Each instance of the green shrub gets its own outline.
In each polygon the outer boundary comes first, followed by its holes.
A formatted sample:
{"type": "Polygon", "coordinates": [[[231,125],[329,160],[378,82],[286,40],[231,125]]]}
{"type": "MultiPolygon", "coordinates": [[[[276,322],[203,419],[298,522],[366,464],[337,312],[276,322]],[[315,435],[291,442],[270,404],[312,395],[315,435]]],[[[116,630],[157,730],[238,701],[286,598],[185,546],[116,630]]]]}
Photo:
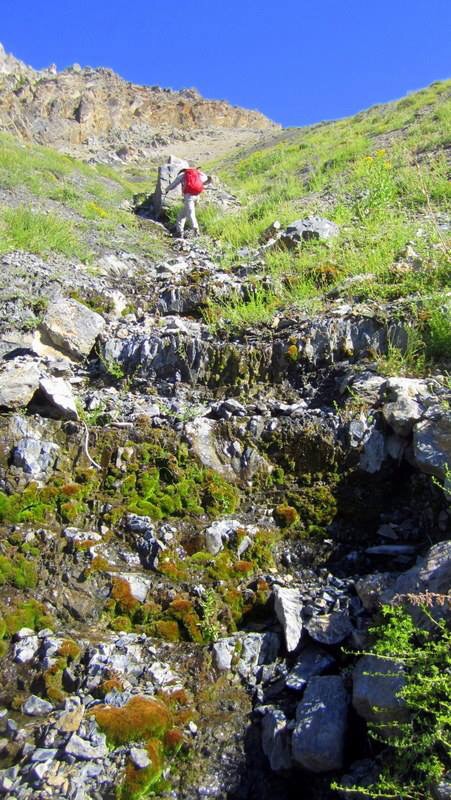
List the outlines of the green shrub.
{"type": "MultiPolygon", "coordinates": [[[[376,638],[372,652],[379,656],[388,658],[402,664],[405,669],[405,685],[398,694],[405,702],[410,713],[410,720],[405,723],[397,723],[396,732],[387,733],[385,728],[373,724],[368,727],[371,738],[386,746],[380,759],[382,765],[380,775],[376,783],[362,790],[366,796],[373,798],[391,798],[397,800],[429,800],[432,796],[432,787],[442,779],[451,766],[450,750],[451,728],[450,698],[451,694],[451,633],[444,620],[436,622],[427,607],[422,608],[422,627],[416,624],[409,613],[401,606],[384,606],[382,610],[382,623],[371,631],[376,638]]],[[[359,787],[353,787],[350,796],[357,791],[359,787]]],[[[334,786],[345,792],[344,787],[334,786]]]]}

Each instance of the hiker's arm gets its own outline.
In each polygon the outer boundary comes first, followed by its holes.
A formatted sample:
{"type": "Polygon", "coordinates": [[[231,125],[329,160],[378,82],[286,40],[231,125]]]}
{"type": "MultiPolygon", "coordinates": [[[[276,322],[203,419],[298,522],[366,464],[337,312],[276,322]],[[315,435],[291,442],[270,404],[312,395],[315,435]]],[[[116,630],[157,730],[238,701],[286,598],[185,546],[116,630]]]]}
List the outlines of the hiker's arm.
{"type": "Polygon", "coordinates": [[[207,175],[201,171],[200,176],[204,186],[206,186],[212,183],[212,177],[209,175],[207,175]]]}
{"type": "Polygon", "coordinates": [[[178,175],[174,181],[169,185],[165,191],[165,193],[167,193],[171,191],[177,187],[182,181],[184,176],[183,173],[179,175],[178,175]]]}

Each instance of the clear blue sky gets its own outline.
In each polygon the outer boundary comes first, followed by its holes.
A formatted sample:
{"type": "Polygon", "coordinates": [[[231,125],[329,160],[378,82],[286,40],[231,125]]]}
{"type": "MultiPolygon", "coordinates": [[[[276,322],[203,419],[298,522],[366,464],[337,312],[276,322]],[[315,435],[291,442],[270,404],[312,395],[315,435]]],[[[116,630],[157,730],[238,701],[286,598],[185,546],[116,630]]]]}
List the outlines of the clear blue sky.
{"type": "Polygon", "coordinates": [[[206,97],[223,98],[235,104],[258,109],[283,125],[300,125],[345,116],[379,102],[387,101],[450,75],[451,0],[239,0],[77,0],[1,0],[0,38],[6,49],[37,69],[56,61],[59,69],[76,62],[93,66],[109,66],[131,82],[175,88],[195,87],[206,97]]]}

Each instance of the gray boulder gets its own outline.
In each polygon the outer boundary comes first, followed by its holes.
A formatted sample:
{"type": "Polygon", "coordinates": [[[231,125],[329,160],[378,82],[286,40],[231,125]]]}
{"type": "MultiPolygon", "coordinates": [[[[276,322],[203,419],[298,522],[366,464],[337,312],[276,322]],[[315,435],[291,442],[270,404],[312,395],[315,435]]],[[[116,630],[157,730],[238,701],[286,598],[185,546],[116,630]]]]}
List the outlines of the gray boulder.
{"type": "Polygon", "coordinates": [[[105,326],[105,321],[103,317],[77,301],[72,299],[67,299],[50,305],[41,324],[41,329],[48,337],[54,346],[78,360],[82,359],[90,353],[98,336],[105,326]]]}
{"type": "Polygon", "coordinates": [[[451,464],[451,412],[445,412],[436,406],[428,417],[415,425],[413,436],[413,459],[416,466],[423,472],[434,475],[443,481],[446,477],[446,465],[451,464]]]}
{"type": "MultiPolygon", "coordinates": [[[[434,595],[442,596],[444,601],[430,606],[428,611],[436,617],[450,615],[450,602],[445,600],[451,585],[451,541],[447,540],[434,545],[416,565],[400,575],[392,585],[386,588],[381,597],[382,603],[391,603],[396,595],[420,595],[428,592],[433,600],[434,595]]],[[[418,622],[425,623],[425,617],[421,609],[411,605],[410,612],[418,622]]]]}
{"type": "Polygon", "coordinates": [[[59,419],[72,420],[78,419],[78,413],[76,408],[75,401],[70,384],[62,378],[54,377],[41,378],[39,384],[39,388],[45,399],[50,405],[49,416],[59,419]]]}
{"type": "Polygon", "coordinates": [[[7,362],[1,369],[0,374],[0,409],[13,410],[22,408],[28,405],[39,386],[40,376],[40,372],[37,364],[31,360],[16,360],[7,362]]]}
{"type": "Polygon", "coordinates": [[[324,218],[316,216],[312,216],[307,218],[294,221],[285,230],[282,234],[280,240],[282,244],[291,249],[299,245],[301,242],[313,239],[322,240],[328,240],[338,235],[339,231],[338,225],[324,218]]]}
{"type": "Polygon", "coordinates": [[[304,624],[311,638],[318,643],[328,645],[335,645],[340,643],[350,635],[353,629],[348,612],[333,612],[328,614],[314,616],[304,624]]]}
{"type": "Polygon", "coordinates": [[[360,658],[353,671],[352,705],[358,714],[368,722],[385,723],[389,726],[397,722],[402,722],[408,719],[408,711],[404,701],[397,695],[405,684],[402,664],[392,660],[372,655],[367,655],[360,658]]]}
{"type": "Polygon", "coordinates": [[[292,741],[292,755],[294,760],[304,768],[316,773],[322,773],[341,768],[343,764],[344,741],[347,727],[348,698],[342,678],[338,676],[322,676],[312,678],[309,682],[302,700],[297,706],[296,715],[296,726],[293,732],[292,741]]]}
{"type": "Polygon", "coordinates": [[[29,716],[43,716],[49,714],[53,709],[52,704],[45,700],[35,695],[31,695],[24,703],[22,707],[22,712],[29,716]]]}
{"type": "Polygon", "coordinates": [[[164,209],[176,202],[180,202],[182,195],[181,187],[179,186],[167,195],[165,193],[168,187],[177,176],[180,170],[189,167],[189,162],[171,155],[170,155],[167,163],[160,166],[158,170],[158,175],[157,182],[154,194],[152,198],[153,212],[157,218],[161,215],[164,209]]]}
{"type": "Polygon", "coordinates": [[[335,664],[335,659],[323,649],[313,646],[307,646],[301,653],[297,662],[286,678],[285,684],[287,688],[296,691],[302,691],[307,684],[310,678],[323,674],[335,664]]]}
{"type": "Polygon", "coordinates": [[[381,409],[385,420],[396,433],[402,436],[408,436],[411,432],[414,424],[420,420],[426,408],[422,402],[429,394],[426,382],[420,380],[405,378],[389,378],[385,384],[386,401],[381,409]]]}
{"type": "Polygon", "coordinates": [[[59,453],[59,447],[55,443],[45,441],[32,437],[23,437],[17,444],[12,453],[12,464],[20,469],[27,475],[37,480],[41,480],[45,478],[52,469],[59,453]]]}
{"type": "Polygon", "coordinates": [[[91,744],[90,742],[73,733],[65,747],[65,753],[72,756],[78,760],[87,760],[87,761],[99,758],[103,758],[108,755],[108,749],[106,743],[106,738],[104,734],[100,734],[98,737],[100,743],[96,745],[91,744]]]}

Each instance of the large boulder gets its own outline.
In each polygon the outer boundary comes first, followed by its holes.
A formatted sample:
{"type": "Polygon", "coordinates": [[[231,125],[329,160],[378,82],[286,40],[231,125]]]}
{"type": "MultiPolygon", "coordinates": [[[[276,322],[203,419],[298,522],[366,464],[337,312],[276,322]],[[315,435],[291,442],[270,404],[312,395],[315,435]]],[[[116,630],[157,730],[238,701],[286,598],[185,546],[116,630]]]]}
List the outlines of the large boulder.
{"type": "Polygon", "coordinates": [[[360,658],[353,671],[353,681],[352,704],[357,713],[368,722],[383,724],[388,723],[387,732],[394,723],[406,721],[408,717],[408,711],[404,701],[397,695],[405,684],[404,670],[401,664],[393,660],[372,655],[367,655],[360,658]]]}
{"type": "Polygon", "coordinates": [[[340,643],[346,639],[352,632],[353,628],[349,615],[346,611],[335,611],[329,614],[317,615],[311,617],[305,624],[305,626],[311,638],[318,643],[326,645],[335,645],[340,643]]]}
{"type": "Polygon", "coordinates": [[[445,412],[438,406],[430,410],[426,418],[415,425],[413,436],[413,457],[415,465],[423,472],[437,476],[441,481],[446,478],[447,465],[451,463],[451,411],[445,412]]]}
{"type": "Polygon", "coordinates": [[[415,601],[416,596],[425,598],[426,592],[429,596],[428,611],[435,619],[446,618],[451,621],[451,605],[449,597],[449,588],[451,584],[451,541],[447,540],[434,545],[418,563],[410,569],[400,575],[393,584],[385,589],[380,598],[382,603],[392,603],[396,596],[403,596],[405,601],[414,600],[409,606],[409,613],[413,616],[417,623],[427,627],[427,618],[419,605],[415,601]]]}
{"type": "Polygon", "coordinates": [[[329,240],[338,235],[339,231],[338,225],[324,218],[316,216],[312,216],[307,218],[294,221],[284,231],[280,239],[283,245],[290,249],[297,247],[301,243],[312,239],[321,240],[329,240]]]}
{"type": "Polygon", "coordinates": [[[40,376],[40,371],[38,365],[33,361],[29,359],[8,361],[1,369],[0,374],[0,410],[14,410],[25,407],[29,403],[39,386],[40,376]]]}
{"type": "Polygon", "coordinates": [[[335,663],[335,659],[331,655],[321,648],[319,648],[314,645],[310,645],[303,649],[299,656],[298,660],[287,676],[285,683],[286,687],[294,691],[302,691],[307,684],[310,678],[320,675],[329,670],[335,663]]]}
{"type": "Polygon", "coordinates": [[[414,424],[420,420],[425,411],[424,400],[429,394],[426,381],[406,378],[388,378],[385,387],[386,401],[382,408],[382,413],[387,424],[398,434],[402,436],[408,436],[411,432],[414,424]]]}
{"type": "Polygon", "coordinates": [[[166,163],[159,167],[157,182],[154,194],[152,198],[153,212],[157,218],[161,215],[164,209],[178,201],[182,198],[182,191],[180,185],[168,195],[164,195],[167,189],[177,176],[180,170],[189,167],[189,162],[171,155],[166,163]]]}
{"type": "Polygon", "coordinates": [[[294,760],[304,768],[316,773],[322,773],[341,768],[343,764],[344,743],[347,726],[348,699],[342,678],[338,676],[322,676],[312,678],[308,684],[302,701],[298,704],[296,712],[296,726],[293,732],[292,741],[292,755],[294,760]]]}
{"type": "Polygon", "coordinates": [[[98,336],[105,326],[105,321],[102,316],[75,300],[67,299],[50,305],[41,324],[42,329],[54,346],[78,360],[84,359],[90,353],[98,336]]]}

